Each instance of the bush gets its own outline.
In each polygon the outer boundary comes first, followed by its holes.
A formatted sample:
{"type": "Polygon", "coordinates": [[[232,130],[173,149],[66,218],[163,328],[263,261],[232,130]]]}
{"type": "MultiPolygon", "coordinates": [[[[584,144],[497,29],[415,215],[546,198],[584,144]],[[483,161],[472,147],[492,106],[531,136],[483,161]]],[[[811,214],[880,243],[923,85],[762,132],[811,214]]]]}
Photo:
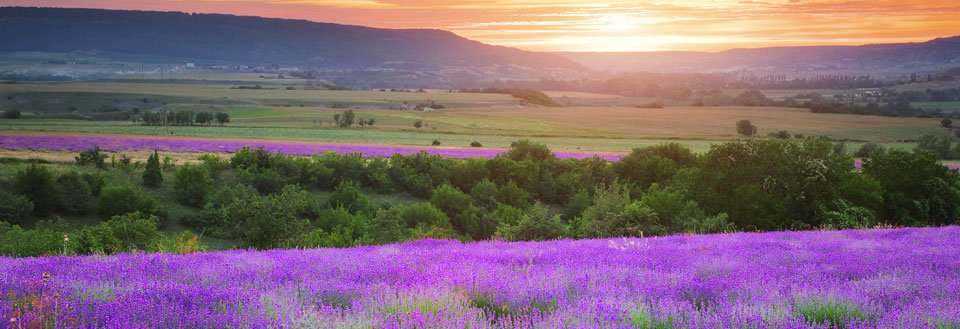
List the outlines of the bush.
{"type": "Polygon", "coordinates": [[[448,216],[440,210],[429,203],[413,203],[401,206],[400,215],[407,228],[428,227],[443,227],[450,228],[451,224],[448,216]]]}
{"type": "Polygon", "coordinates": [[[474,141],[470,143],[470,146],[473,147],[482,147],[482,144],[476,141],[474,141]]]}
{"type": "MultiPolygon", "coordinates": [[[[434,190],[430,200],[430,203],[445,214],[450,218],[454,218],[469,209],[472,205],[472,198],[458,189],[448,184],[444,184],[434,189],[434,190]]],[[[462,228],[454,224],[454,229],[461,230],[462,228]]]]}
{"type": "Polygon", "coordinates": [[[932,155],[922,152],[911,153],[897,150],[892,150],[877,153],[863,165],[863,172],[878,181],[884,190],[883,217],[895,225],[947,225],[956,224],[960,214],[960,177],[946,167],[932,155]]]}
{"type": "Polygon", "coordinates": [[[307,220],[298,219],[296,209],[285,204],[282,197],[272,196],[240,195],[222,209],[222,215],[227,224],[235,228],[236,235],[241,241],[241,245],[246,248],[267,249],[295,245],[307,225],[307,220]]]}
{"type": "Polygon", "coordinates": [[[356,184],[352,182],[344,182],[337,186],[337,187],[330,196],[326,205],[330,208],[342,208],[353,214],[369,211],[372,207],[368,199],[356,184]]]}
{"type": "Polygon", "coordinates": [[[178,169],[175,173],[174,189],[178,201],[185,205],[198,206],[202,206],[206,201],[211,189],[212,182],[207,169],[200,165],[186,164],[178,169]]]}
{"type": "Polygon", "coordinates": [[[557,239],[563,237],[565,231],[565,227],[560,218],[560,215],[550,215],[547,207],[537,203],[529,211],[516,225],[504,225],[502,222],[498,229],[497,235],[509,241],[539,241],[557,239]]]}
{"type": "Polygon", "coordinates": [[[286,177],[271,169],[260,169],[250,168],[248,169],[239,169],[237,173],[239,181],[253,187],[262,195],[267,195],[277,193],[285,186],[289,183],[286,177]]]}
{"type": "Polygon", "coordinates": [[[470,191],[470,195],[476,205],[480,206],[486,209],[492,209],[497,207],[498,199],[500,195],[500,192],[496,184],[485,178],[484,179],[476,183],[470,191]]]}
{"type": "Polygon", "coordinates": [[[101,169],[105,168],[105,160],[108,156],[101,151],[101,150],[98,146],[94,146],[94,148],[83,151],[75,158],[76,163],[81,166],[93,165],[94,166],[101,169]]]}
{"type": "Polygon", "coordinates": [[[270,168],[270,162],[271,154],[262,147],[252,150],[248,147],[243,147],[243,148],[235,152],[230,161],[232,167],[238,169],[249,169],[253,168],[266,169],[270,168]]]}
{"type": "Polygon", "coordinates": [[[142,193],[140,189],[134,186],[128,185],[120,186],[109,186],[103,189],[100,195],[98,203],[98,212],[101,217],[105,219],[120,215],[131,213],[138,212],[146,216],[155,215],[159,215],[163,212],[157,201],[151,197],[142,193]]]}
{"type": "Polygon", "coordinates": [[[753,136],[758,132],[757,127],[752,124],[750,120],[739,120],[736,125],[736,130],[738,134],[744,136],[748,137],[753,136]]]}
{"type": "Polygon", "coordinates": [[[160,166],[160,159],[158,153],[155,151],[148,159],[146,163],[145,169],[142,177],[144,186],[148,187],[155,188],[159,187],[163,180],[163,178],[160,166]]]}
{"type": "Polygon", "coordinates": [[[53,172],[46,166],[35,164],[31,164],[26,168],[17,172],[14,179],[15,183],[15,190],[19,193],[27,197],[33,204],[33,213],[39,216],[45,216],[55,209],[58,204],[58,193],[53,172]]]}
{"type": "Polygon", "coordinates": [[[88,183],[80,174],[74,171],[70,171],[57,178],[57,189],[59,192],[59,209],[65,213],[78,215],[87,213],[92,209],[94,201],[94,196],[88,183]]]}
{"type": "Polygon", "coordinates": [[[19,226],[0,221],[0,242],[0,255],[11,257],[35,257],[67,254],[71,252],[73,243],[64,239],[68,232],[68,225],[62,221],[43,221],[39,223],[32,229],[24,229],[19,226]]]}
{"type": "Polygon", "coordinates": [[[432,144],[433,146],[437,146],[441,145],[441,142],[440,141],[435,139],[436,140],[433,140],[432,144]]]}
{"type": "Polygon", "coordinates": [[[110,254],[134,251],[156,251],[158,242],[162,236],[158,229],[159,219],[155,216],[135,212],[112,217],[108,220],[95,226],[82,229],[77,235],[78,253],[85,254],[110,254]]]}
{"type": "Polygon", "coordinates": [[[12,193],[6,190],[0,190],[0,222],[7,222],[13,224],[24,224],[29,219],[34,207],[33,203],[25,196],[12,193]]]}
{"type": "Polygon", "coordinates": [[[869,158],[875,153],[884,149],[881,145],[874,143],[864,143],[854,154],[855,157],[864,158],[869,158]]]}
{"type": "Polygon", "coordinates": [[[370,230],[367,232],[369,236],[365,239],[375,244],[383,244],[403,241],[409,234],[405,221],[402,216],[402,212],[400,208],[395,207],[388,209],[379,209],[371,221],[370,230]]]}

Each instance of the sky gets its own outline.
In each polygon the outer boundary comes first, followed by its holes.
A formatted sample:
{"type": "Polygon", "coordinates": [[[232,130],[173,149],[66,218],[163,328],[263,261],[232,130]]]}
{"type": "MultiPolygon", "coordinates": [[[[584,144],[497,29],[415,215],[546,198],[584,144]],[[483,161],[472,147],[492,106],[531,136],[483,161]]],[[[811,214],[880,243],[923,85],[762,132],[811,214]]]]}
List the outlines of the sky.
{"type": "Polygon", "coordinates": [[[388,28],[432,28],[448,30],[464,37],[487,43],[540,51],[661,51],[676,50],[717,51],[735,48],[806,45],[849,45],[924,41],[938,37],[960,35],[960,0],[862,0],[848,1],[826,0],[690,0],[658,1],[550,0],[505,1],[501,0],[0,0],[0,6],[31,6],[178,11],[197,13],[218,13],[300,19],[388,28]]]}

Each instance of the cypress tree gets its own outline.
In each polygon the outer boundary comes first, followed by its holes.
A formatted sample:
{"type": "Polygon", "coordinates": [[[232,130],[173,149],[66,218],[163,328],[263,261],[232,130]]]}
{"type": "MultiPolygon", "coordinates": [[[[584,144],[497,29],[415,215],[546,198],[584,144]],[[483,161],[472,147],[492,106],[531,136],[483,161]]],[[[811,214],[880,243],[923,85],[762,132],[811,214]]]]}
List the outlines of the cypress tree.
{"type": "Polygon", "coordinates": [[[144,185],[148,187],[154,188],[159,187],[163,180],[158,153],[155,151],[153,155],[148,158],[143,176],[144,185]]]}

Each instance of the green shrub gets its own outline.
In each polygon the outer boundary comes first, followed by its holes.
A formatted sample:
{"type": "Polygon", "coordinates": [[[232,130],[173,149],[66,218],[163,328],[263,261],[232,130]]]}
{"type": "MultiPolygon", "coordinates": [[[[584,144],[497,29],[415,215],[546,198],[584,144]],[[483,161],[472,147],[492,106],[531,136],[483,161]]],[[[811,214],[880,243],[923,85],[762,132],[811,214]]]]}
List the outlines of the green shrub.
{"type": "Polygon", "coordinates": [[[794,312],[801,316],[807,323],[815,325],[825,325],[842,329],[846,328],[846,324],[852,321],[870,321],[875,317],[853,303],[834,300],[807,300],[797,302],[794,306],[794,312]]]}
{"type": "Polygon", "coordinates": [[[483,179],[475,184],[470,191],[470,195],[476,204],[486,209],[494,209],[497,205],[500,192],[496,184],[488,179],[483,179]]]}
{"type": "Polygon", "coordinates": [[[144,172],[142,177],[144,186],[155,188],[159,187],[163,181],[163,177],[160,166],[160,159],[158,153],[155,151],[148,159],[145,168],[144,172]]]}
{"type": "Polygon", "coordinates": [[[33,204],[33,213],[39,216],[45,216],[54,210],[58,203],[58,193],[53,172],[47,166],[35,164],[31,164],[26,168],[17,172],[14,179],[15,183],[15,190],[19,193],[27,197],[33,204]]]}
{"type": "Polygon", "coordinates": [[[297,216],[304,211],[301,202],[296,201],[300,193],[298,188],[286,188],[281,194],[265,196],[246,193],[239,194],[220,210],[224,225],[234,228],[233,232],[236,237],[240,238],[242,246],[249,248],[266,249],[296,245],[307,227],[308,221],[297,216]]]}
{"type": "Polygon", "coordinates": [[[75,171],[70,171],[58,177],[56,182],[59,193],[59,208],[62,212],[70,214],[86,214],[92,209],[95,199],[90,187],[86,180],[80,174],[75,171]]]}
{"type": "Polygon", "coordinates": [[[232,167],[238,169],[270,169],[270,162],[271,154],[261,147],[252,150],[248,147],[243,147],[243,148],[235,152],[230,161],[232,167]]]}
{"type": "Polygon", "coordinates": [[[373,217],[370,224],[370,228],[367,233],[368,235],[367,240],[375,244],[383,244],[403,241],[409,234],[406,224],[403,217],[401,208],[394,207],[387,209],[379,209],[373,217]]]}
{"type": "Polygon", "coordinates": [[[146,216],[155,215],[161,215],[162,209],[156,200],[149,196],[144,194],[139,188],[129,185],[123,185],[121,186],[109,186],[103,189],[100,195],[98,203],[98,214],[105,219],[120,215],[131,213],[138,212],[146,216]]]}
{"type": "Polygon", "coordinates": [[[330,208],[342,208],[354,214],[369,211],[372,207],[368,199],[356,184],[352,182],[344,182],[339,184],[330,196],[327,202],[327,206],[330,208]]]}
{"type": "Polygon", "coordinates": [[[106,185],[106,179],[104,175],[99,173],[84,173],[80,175],[87,184],[90,189],[91,194],[94,196],[99,196],[106,185]]]}
{"type": "Polygon", "coordinates": [[[418,202],[405,205],[401,207],[401,217],[407,228],[426,227],[443,227],[450,228],[451,224],[448,216],[430,203],[420,203],[418,202]]]}
{"type": "Polygon", "coordinates": [[[496,234],[509,241],[539,241],[557,239],[563,237],[565,233],[565,227],[560,218],[560,215],[553,215],[549,214],[549,209],[538,202],[528,210],[528,213],[521,218],[518,223],[513,225],[501,222],[496,234]]]}
{"type": "Polygon", "coordinates": [[[0,189],[0,222],[5,222],[13,224],[19,224],[26,223],[32,213],[34,205],[27,197],[19,194],[15,194],[8,191],[0,189]]]}
{"type": "Polygon", "coordinates": [[[69,233],[67,224],[62,221],[43,221],[39,223],[32,229],[24,229],[19,226],[0,221],[0,242],[0,256],[19,257],[33,257],[68,254],[73,252],[73,247],[74,242],[65,240],[65,236],[69,233]]]}
{"type": "Polygon", "coordinates": [[[106,167],[105,160],[107,157],[98,146],[94,146],[94,148],[83,151],[79,153],[75,160],[78,165],[83,166],[92,165],[98,168],[102,169],[106,167]]]}
{"type": "Polygon", "coordinates": [[[580,189],[567,200],[563,205],[563,209],[562,218],[569,222],[582,215],[585,209],[587,209],[592,203],[592,199],[589,193],[586,189],[580,189]]]}
{"type": "Polygon", "coordinates": [[[174,189],[178,201],[185,205],[198,206],[204,205],[212,187],[212,181],[209,175],[209,171],[201,165],[186,164],[178,169],[175,173],[174,189]]]}
{"type": "Polygon", "coordinates": [[[462,192],[458,189],[448,184],[444,184],[434,189],[430,203],[453,220],[453,228],[462,233],[464,228],[456,222],[456,218],[469,209],[472,205],[472,200],[470,196],[462,192]]]}
{"type": "Polygon", "coordinates": [[[271,169],[253,169],[239,169],[237,172],[239,181],[255,188],[260,194],[265,195],[277,193],[285,186],[289,183],[286,177],[271,169]]]}
{"type": "Polygon", "coordinates": [[[77,235],[78,253],[85,254],[110,254],[135,251],[156,251],[158,242],[162,237],[158,228],[159,220],[156,216],[135,212],[113,217],[95,226],[82,229],[77,235]]]}

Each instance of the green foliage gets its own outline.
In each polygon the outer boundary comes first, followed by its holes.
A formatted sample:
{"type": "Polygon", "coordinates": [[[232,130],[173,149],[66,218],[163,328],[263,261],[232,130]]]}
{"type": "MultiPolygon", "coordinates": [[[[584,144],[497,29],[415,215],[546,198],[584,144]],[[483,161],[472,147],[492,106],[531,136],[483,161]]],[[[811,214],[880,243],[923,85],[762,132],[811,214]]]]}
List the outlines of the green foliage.
{"type": "Polygon", "coordinates": [[[222,126],[226,123],[230,123],[230,117],[228,113],[223,112],[219,112],[215,114],[215,119],[220,126],[222,126]]]}
{"type": "Polygon", "coordinates": [[[144,186],[152,188],[158,188],[163,181],[163,176],[161,170],[160,163],[160,159],[158,154],[156,150],[148,159],[146,163],[144,172],[142,177],[144,186]]]}
{"type": "Polygon", "coordinates": [[[443,212],[430,203],[417,202],[405,205],[400,209],[400,215],[407,228],[428,227],[442,227],[451,228],[451,224],[448,216],[443,212]]]}
{"type": "Polygon", "coordinates": [[[24,229],[17,225],[12,225],[4,221],[0,221],[0,243],[0,255],[12,257],[32,257],[67,254],[73,252],[72,243],[65,242],[65,237],[69,233],[68,226],[65,221],[59,220],[57,221],[43,221],[39,223],[32,229],[24,229]]]}
{"type": "Polygon", "coordinates": [[[283,194],[264,196],[243,193],[238,195],[228,204],[221,209],[223,219],[234,228],[235,235],[241,240],[241,245],[246,248],[267,249],[285,246],[294,245],[308,224],[308,221],[297,217],[298,209],[287,202],[294,192],[285,190],[283,194]]]}
{"type": "Polygon", "coordinates": [[[47,166],[36,164],[31,164],[26,168],[15,173],[14,182],[14,188],[16,192],[25,196],[33,203],[33,214],[40,216],[44,216],[55,210],[58,203],[58,193],[53,173],[47,166]]]}
{"type": "Polygon", "coordinates": [[[209,175],[209,171],[201,165],[187,164],[178,169],[175,173],[174,190],[178,201],[185,205],[200,206],[204,205],[212,187],[212,180],[209,175]]]}
{"type": "Polygon", "coordinates": [[[506,157],[516,161],[530,160],[536,162],[542,162],[556,160],[556,156],[543,144],[539,143],[535,143],[528,140],[522,140],[510,143],[510,148],[506,153],[506,157]]]}
{"type": "Polygon", "coordinates": [[[470,191],[470,195],[476,205],[480,206],[486,209],[494,209],[497,205],[500,192],[496,184],[488,179],[483,179],[475,184],[470,191]]]}
{"type": "Polygon", "coordinates": [[[614,184],[606,187],[598,188],[593,204],[585,210],[582,215],[574,221],[574,233],[577,237],[586,238],[600,238],[626,236],[638,236],[665,233],[665,228],[660,224],[657,215],[648,207],[639,202],[632,202],[628,191],[620,185],[614,184]]]}
{"type": "Polygon", "coordinates": [[[940,123],[942,127],[947,128],[952,128],[953,126],[952,120],[949,118],[943,118],[940,123]]]}
{"type": "Polygon", "coordinates": [[[581,189],[569,198],[563,205],[563,213],[562,218],[567,221],[571,221],[578,217],[580,217],[587,208],[591,205],[593,201],[586,189],[581,189]]]}
{"type": "Polygon", "coordinates": [[[869,142],[862,145],[858,150],[854,152],[854,157],[865,158],[869,158],[875,153],[884,149],[881,145],[874,143],[869,142]]]}
{"type": "Polygon", "coordinates": [[[863,172],[878,181],[884,190],[884,199],[881,217],[896,225],[944,225],[955,224],[960,216],[960,177],[954,172],[942,165],[934,156],[924,152],[910,153],[896,150],[877,153],[863,165],[863,172]]]}
{"type": "Polygon", "coordinates": [[[678,170],[678,166],[673,160],[641,150],[635,150],[634,152],[613,164],[613,169],[622,180],[633,184],[640,189],[645,189],[655,183],[663,184],[673,177],[678,170]]]}
{"type": "Polygon", "coordinates": [[[231,167],[238,169],[269,169],[271,161],[271,154],[261,147],[252,150],[248,147],[243,147],[243,148],[235,152],[230,161],[231,167]]]}
{"type": "Polygon", "coordinates": [[[452,219],[454,229],[463,234],[464,228],[459,219],[466,219],[459,216],[468,211],[473,206],[471,197],[458,189],[448,184],[443,184],[434,190],[430,200],[430,203],[445,214],[452,219]]]}
{"type": "Polygon", "coordinates": [[[0,225],[3,222],[14,224],[21,224],[27,222],[33,210],[34,204],[25,196],[12,193],[6,190],[0,190],[0,225]]]}
{"type": "Polygon", "coordinates": [[[752,124],[750,120],[739,120],[736,125],[736,130],[738,134],[744,136],[748,137],[756,135],[757,131],[757,127],[752,124]]]}
{"type": "Polygon", "coordinates": [[[262,169],[250,168],[248,169],[239,169],[237,172],[239,181],[253,187],[261,194],[266,195],[278,193],[282,188],[288,184],[288,179],[273,169],[262,169]]]}
{"type": "Polygon", "coordinates": [[[330,196],[327,202],[327,206],[331,208],[342,208],[353,214],[370,211],[372,207],[369,200],[356,184],[352,182],[344,182],[337,186],[337,187],[330,196]]]}
{"type": "Polygon", "coordinates": [[[565,233],[565,226],[562,222],[559,215],[550,215],[548,208],[539,203],[531,207],[526,215],[522,216],[518,223],[514,224],[509,224],[501,222],[496,234],[509,241],[539,241],[555,239],[563,237],[565,233]]]}
{"type": "Polygon", "coordinates": [[[479,142],[477,141],[473,141],[470,143],[470,147],[482,147],[482,144],[479,142]]]}
{"type": "Polygon", "coordinates": [[[86,179],[81,175],[75,171],[70,171],[63,174],[58,177],[56,183],[59,194],[59,204],[58,209],[63,213],[80,215],[88,213],[92,208],[94,204],[94,195],[86,179]]]}
{"type": "Polygon", "coordinates": [[[131,185],[121,185],[119,186],[109,186],[103,189],[99,197],[98,206],[98,214],[105,219],[120,215],[137,212],[148,216],[162,214],[162,209],[156,200],[148,195],[144,194],[139,188],[131,185]]]}
{"type": "Polygon", "coordinates": [[[934,156],[939,159],[953,159],[960,155],[954,155],[951,147],[953,143],[952,138],[945,136],[924,135],[920,137],[916,150],[919,152],[924,152],[934,156]]]}
{"type": "Polygon", "coordinates": [[[93,165],[98,168],[102,169],[106,167],[105,162],[107,155],[103,153],[98,146],[94,146],[94,148],[80,152],[79,154],[75,159],[76,163],[81,166],[93,165]]]}
{"type": "Polygon", "coordinates": [[[825,325],[842,329],[846,328],[845,324],[854,321],[870,321],[875,317],[853,303],[834,300],[821,301],[823,300],[798,301],[794,306],[794,312],[802,317],[808,323],[814,325],[825,325]]]}
{"type": "Polygon", "coordinates": [[[370,227],[367,240],[376,244],[383,244],[404,241],[409,234],[405,220],[402,215],[402,209],[397,207],[386,209],[379,209],[374,216],[371,221],[370,227]]]}
{"type": "Polygon", "coordinates": [[[142,251],[155,251],[161,235],[158,229],[159,219],[155,216],[135,212],[112,217],[108,220],[95,226],[82,229],[76,236],[77,252],[83,254],[112,254],[121,252],[142,251]]]}
{"type": "Polygon", "coordinates": [[[513,206],[524,209],[530,207],[530,200],[532,199],[532,195],[512,181],[510,181],[499,187],[497,199],[500,203],[504,203],[513,206]]]}

